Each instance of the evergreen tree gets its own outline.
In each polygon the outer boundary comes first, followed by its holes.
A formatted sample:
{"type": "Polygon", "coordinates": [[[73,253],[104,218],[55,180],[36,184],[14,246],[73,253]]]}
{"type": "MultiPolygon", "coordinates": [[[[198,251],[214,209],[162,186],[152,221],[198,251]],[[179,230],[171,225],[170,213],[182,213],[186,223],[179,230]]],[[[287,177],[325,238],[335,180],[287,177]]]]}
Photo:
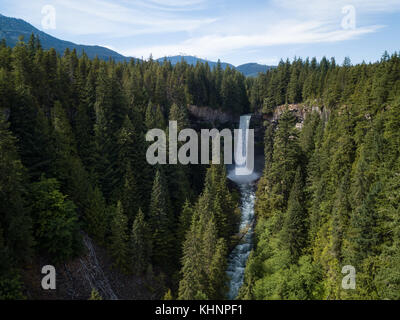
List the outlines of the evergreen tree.
{"type": "Polygon", "coordinates": [[[4,273],[16,263],[20,263],[29,260],[32,254],[33,237],[32,236],[32,222],[28,205],[28,182],[26,178],[26,171],[22,164],[17,151],[16,144],[16,140],[12,135],[9,129],[9,125],[4,119],[3,113],[0,112],[0,197],[0,246],[2,251],[7,259],[0,258],[0,268],[4,273]]]}
{"type": "Polygon", "coordinates": [[[145,221],[143,212],[139,208],[139,211],[133,223],[130,238],[130,255],[134,272],[139,275],[144,273],[147,269],[151,258],[152,248],[148,225],[145,221]]]}
{"type": "Polygon", "coordinates": [[[168,191],[164,176],[160,168],[158,169],[155,176],[153,186],[149,211],[149,215],[148,219],[152,237],[153,251],[153,255],[152,259],[154,263],[159,266],[169,266],[173,263],[172,259],[174,240],[174,236],[171,229],[171,218],[168,191]]]}
{"type": "Polygon", "coordinates": [[[279,121],[279,126],[275,134],[273,153],[273,159],[271,168],[271,172],[268,173],[270,177],[273,190],[273,193],[279,197],[277,201],[281,202],[284,209],[286,205],[299,163],[301,158],[299,157],[300,153],[298,142],[298,131],[294,128],[295,120],[294,116],[288,111],[285,111],[282,115],[279,121]]]}
{"type": "Polygon", "coordinates": [[[60,192],[60,183],[55,179],[46,179],[43,175],[41,180],[32,185],[32,209],[34,221],[34,234],[38,245],[38,249],[50,255],[59,261],[64,261],[73,257],[80,253],[82,246],[81,237],[79,233],[79,224],[75,204],[60,192]]]}
{"type": "Polygon", "coordinates": [[[186,200],[180,214],[179,220],[178,239],[178,243],[183,243],[185,239],[186,235],[186,234],[190,229],[191,224],[193,215],[193,209],[189,201],[187,200],[186,200]]]}
{"type": "Polygon", "coordinates": [[[86,229],[90,235],[94,237],[100,244],[105,244],[105,239],[109,229],[108,212],[105,201],[99,187],[94,188],[90,188],[88,194],[88,203],[85,209],[85,215],[86,229]]]}
{"type": "Polygon", "coordinates": [[[209,281],[209,285],[211,289],[212,293],[210,297],[214,299],[225,299],[228,287],[227,286],[228,281],[226,272],[227,266],[227,250],[226,241],[221,237],[216,244],[215,252],[212,259],[210,267],[209,281]]]}
{"type": "Polygon", "coordinates": [[[293,185],[290,194],[287,211],[284,220],[282,229],[281,240],[283,247],[288,249],[293,260],[296,261],[300,256],[302,250],[305,246],[307,238],[306,219],[306,214],[304,206],[304,202],[303,187],[304,187],[302,175],[300,166],[298,167],[293,185]]]}
{"type": "Polygon", "coordinates": [[[124,272],[128,272],[128,237],[127,230],[128,232],[127,218],[123,211],[122,203],[119,201],[113,211],[113,217],[111,223],[111,229],[110,242],[109,249],[110,253],[114,260],[114,266],[120,268],[124,272]]]}

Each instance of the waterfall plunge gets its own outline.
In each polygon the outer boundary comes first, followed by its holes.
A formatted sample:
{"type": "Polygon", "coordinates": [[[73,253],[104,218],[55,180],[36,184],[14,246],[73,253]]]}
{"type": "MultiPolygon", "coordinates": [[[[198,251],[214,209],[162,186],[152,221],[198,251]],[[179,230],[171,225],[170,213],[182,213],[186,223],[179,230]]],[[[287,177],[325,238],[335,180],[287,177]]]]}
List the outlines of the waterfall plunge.
{"type": "Polygon", "coordinates": [[[228,173],[228,178],[236,183],[240,189],[241,199],[241,217],[240,230],[243,236],[240,242],[231,253],[229,257],[227,273],[229,277],[229,288],[228,299],[235,299],[242,284],[244,279],[244,272],[247,260],[252,249],[253,239],[255,190],[255,185],[254,181],[259,178],[259,174],[253,171],[249,166],[248,141],[249,143],[249,128],[251,115],[244,115],[240,117],[240,124],[239,129],[242,129],[239,135],[237,144],[238,146],[235,151],[235,167],[228,173]]]}
{"type": "Polygon", "coordinates": [[[259,174],[254,171],[254,133],[249,130],[251,115],[244,115],[240,117],[240,121],[238,134],[235,138],[235,163],[234,170],[231,170],[228,175],[228,178],[238,184],[249,183],[259,178],[259,174]]]}

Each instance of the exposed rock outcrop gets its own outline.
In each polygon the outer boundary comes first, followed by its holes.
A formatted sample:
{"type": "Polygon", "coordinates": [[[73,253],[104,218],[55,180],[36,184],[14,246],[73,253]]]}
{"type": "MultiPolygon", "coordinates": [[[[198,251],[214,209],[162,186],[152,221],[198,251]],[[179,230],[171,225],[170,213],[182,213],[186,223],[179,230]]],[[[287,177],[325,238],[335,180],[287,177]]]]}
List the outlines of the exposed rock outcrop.
{"type": "Polygon", "coordinates": [[[297,120],[296,127],[300,129],[303,127],[303,123],[307,116],[313,112],[317,112],[324,119],[329,119],[330,112],[327,108],[323,107],[306,105],[307,104],[289,104],[287,105],[283,105],[276,107],[273,113],[263,114],[263,120],[268,121],[272,123],[278,123],[279,119],[286,109],[291,112],[295,115],[297,120]]]}
{"type": "Polygon", "coordinates": [[[107,300],[128,299],[140,300],[159,299],[165,291],[163,280],[158,278],[151,271],[146,275],[139,276],[121,273],[118,269],[113,267],[112,261],[105,249],[95,244],[89,236],[83,233],[83,243],[86,251],[78,257],[66,263],[56,264],[51,259],[44,257],[39,257],[28,267],[24,270],[23,275],[25,287],[25,294],[28,299],[49,300],[59,299],[74,300],[84,300],[89,299],[92,289],[96,289],[103,298],[107,300]],[[56,290],[46,290],[42,289],[41,284],[42,279],[41,268],[45,265],[54,265],[56,270],[56,290]]]}
{"type": "Polygon", "coordinates": [[[199,122],[204,122],[215,125],[220,124],[235,123],[239,121],[239,117],[229,113],[220,110],[205,106],[201,106],[201,107],[193,105],[189,105],[188,108],[190,115],[195,118],[199,122]]]}

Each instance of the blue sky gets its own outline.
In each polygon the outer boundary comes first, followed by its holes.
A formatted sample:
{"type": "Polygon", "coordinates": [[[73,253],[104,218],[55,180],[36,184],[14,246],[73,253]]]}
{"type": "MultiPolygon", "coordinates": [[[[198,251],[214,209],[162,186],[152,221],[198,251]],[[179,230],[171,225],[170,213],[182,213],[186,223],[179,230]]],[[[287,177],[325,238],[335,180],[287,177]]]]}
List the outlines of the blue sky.
{"type": "Polygon", "coordinates": [[[281,58],[334,56],[341,63],[347,55],[351,58],[353,63],[378,60],[386,49],[390,52],[399,51],[400,29],[400,0],[240,0],[55,0],[1,0],[0,11],[3,15],[21,18],[38,28],[58,38],[82,44],[102,45],[128,56],[148,58],[151,52],[155,58],[180,54],[193,55],[212,60],[219,59],[237,65],[249,62],[255,62],[273,65],[278,63],[281,58]],[[42,10],[45,5],[53,6],[56,13],[56,29],[44,29],[42,23],[43,16],[42,10]]]}

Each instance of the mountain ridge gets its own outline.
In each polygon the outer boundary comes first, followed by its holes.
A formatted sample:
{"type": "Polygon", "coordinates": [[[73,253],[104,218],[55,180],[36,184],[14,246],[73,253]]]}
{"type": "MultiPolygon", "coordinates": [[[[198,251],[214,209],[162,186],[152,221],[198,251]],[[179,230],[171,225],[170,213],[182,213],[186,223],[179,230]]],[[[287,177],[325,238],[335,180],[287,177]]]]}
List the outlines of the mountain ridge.
{"type": "MultiPolygon", "coordinates": [[[[225,62],[220,62],[223,69],[229,66],[229,67],[237,70],[245,75],[245,76],[250,77],[257,76],[261,72],[265,72],[270,69],[275,67],[274,66],[262,65],[254,62],[250,63],[246,63],[238,66],[235,66],[229,63],[225,62]]],[[[218,62],[216,62],[193,56],[181,55],[174,56],[166,56],[155,60],[161,63],[166,59],[174,65],[182,60],[182,59],[188,63],[194,65],[198,62],[203,63],[208,63],[211,68],[216,67],[218,62]]]]}
{"type": "Polygon", "coordinates": [[[131,59],[107,48],[95,45],[91,46],[87,45],[76,44],[72,42],[58,39],[36,28],[22,19],[16,18],[11,18],[0,14],[0,39],[5,39],[7,44],[12,47],[16,45],[21,35],[24,36],[24,41],[28,40],[32,33],[40,39],[41,44],[44,49],[54,48],[58,52],[62,54],[67,48],[72,49],[76,49],[79,54],[80,54],[84,51],[89,58],[94,58],[97,56],[101,59],[108,60],[110,57],[116,61],[125,61],[131,59]]]}
{"type": "MultiPolygon", "coordinates": [[[[0,13],[0,39],[5,39],[7,44],[13,48],[18,42],[21,35],[24,37],[24,42],[28,41],[32,33],[39,38],[41,44],[44,49],[54,48],[61,55],[67,48],[71,50],[75,49],[80,56],[84,51],[88,57],[92,59],[96,57],[103,60],[107,60],[111,58],[118,62],[130,61],[132,59],[141,60],[137,58],[125,56],[117,52],[102,46],[77,44],[73,42],[59,39],[48,34],[38,29],[23,19],[5,16],[0,13]]],[[[221,62],[222,69],[226,69],[228,66],[239,71],[247,77],[257,76],[259,72],[264,72],[275,67],[254,63],[248,63],[236,66],[226,62],[221,62]]],[[[207,63],[212,68],[216,67],[218,62],[212,61],[205,59],[187,55],[177,55],[175,56],[169,56],[156,59],[157,62],[161,63],[166,59],[174,65],[183,60],[192,65],[196,65],[198,62],[203,63],[207,63]]]]}

